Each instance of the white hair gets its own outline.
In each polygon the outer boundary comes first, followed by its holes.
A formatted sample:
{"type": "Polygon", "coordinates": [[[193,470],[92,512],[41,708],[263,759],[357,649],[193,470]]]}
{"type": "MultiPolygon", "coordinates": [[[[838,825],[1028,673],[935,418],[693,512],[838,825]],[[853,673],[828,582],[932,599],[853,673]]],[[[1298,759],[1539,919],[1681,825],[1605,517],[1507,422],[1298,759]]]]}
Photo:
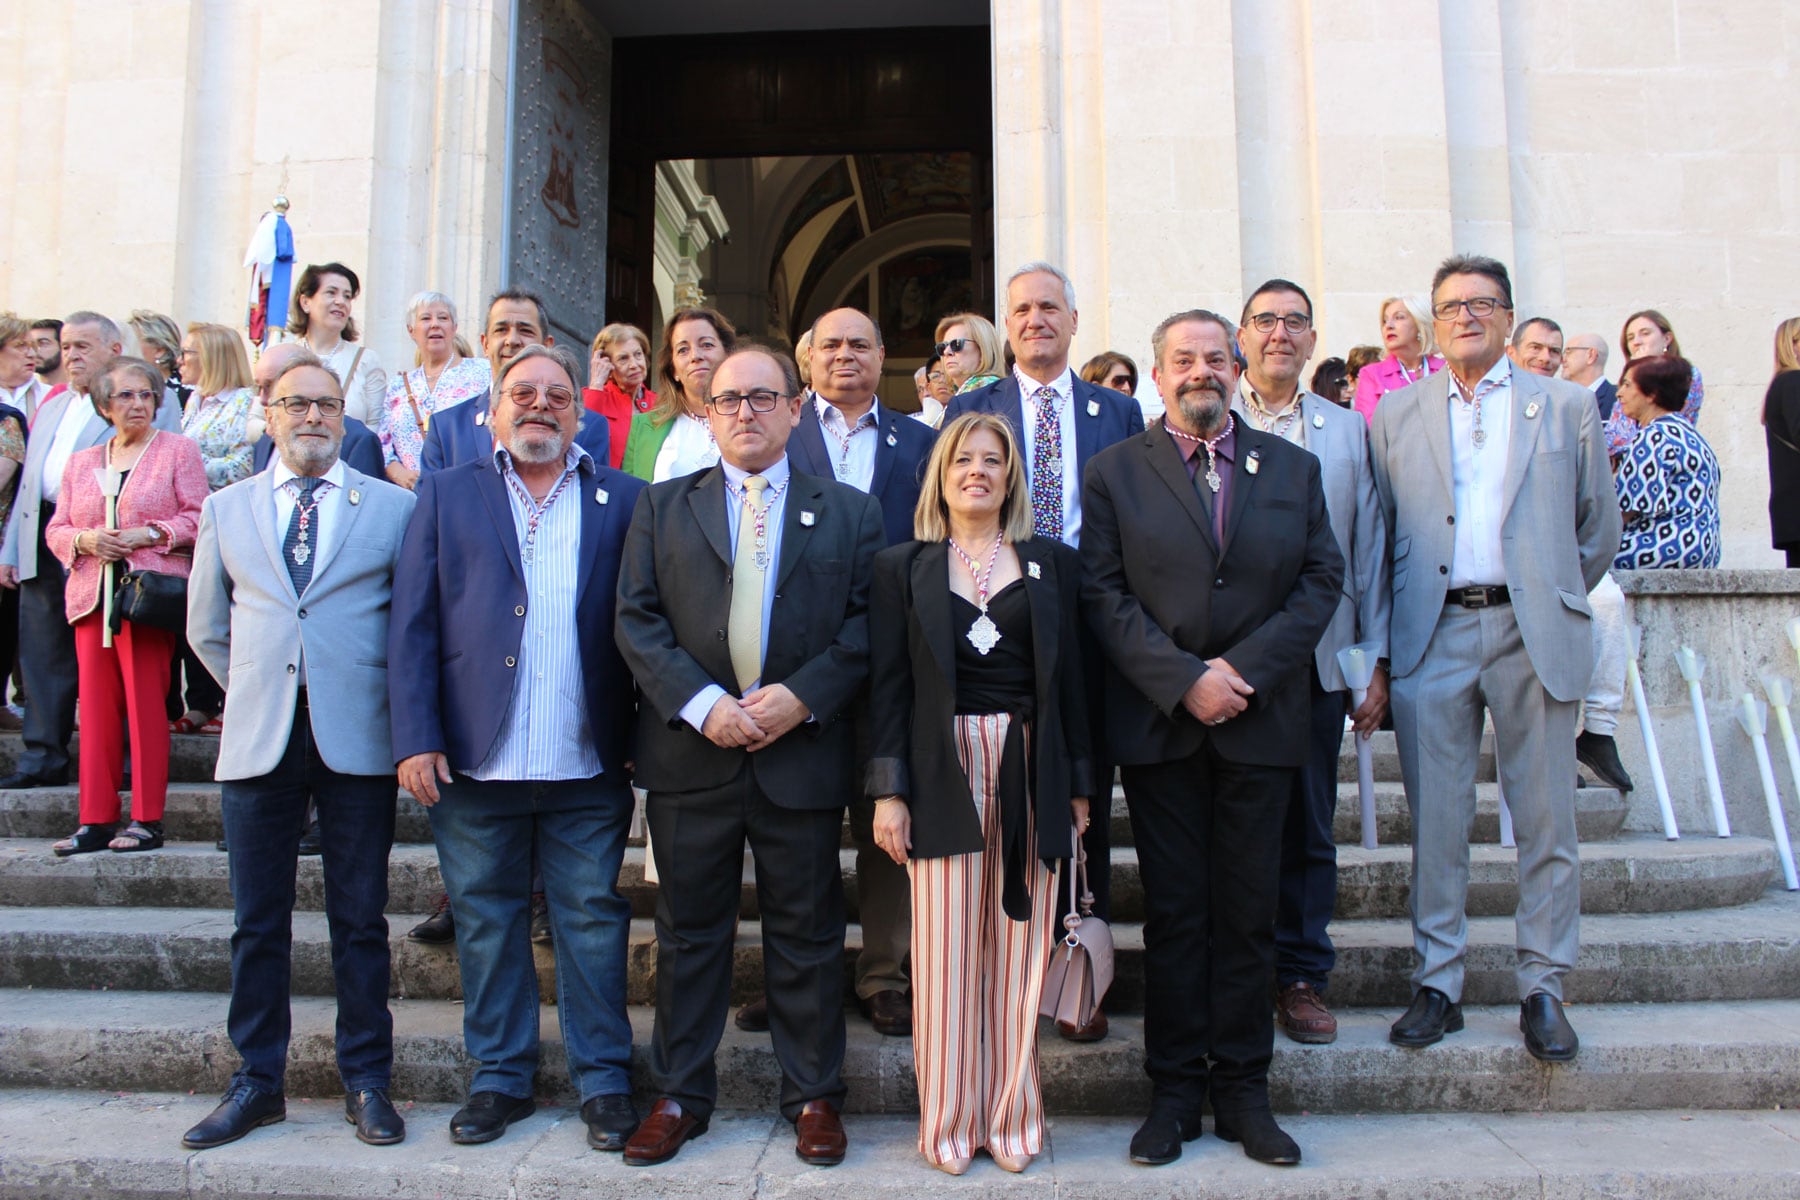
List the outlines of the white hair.
{"type": "Polygon", "coordinates": [[[1030,274],[1045,273],[1052,275],[1062,283],[1066,305],[1070,311],[1076,311],[1076,299],[1073,285],[1068,275],[1058,267],[1046,261],[1032,261],[1024,264],[1013,271],[1007,280],[1007,288],[1008,292],[1015,281],[1030,274]]]}
{"type": "Polygon", "coordinates": [[[425,307],[435,304],[443,304],[449,311],[453,324],[459,323],[457,308],[453,300],[443,292],[432,290],[424,290],[413,296],[408,305],[406,312],[406,327],[410,332],[415,324],[417,316],[425,307]]]}

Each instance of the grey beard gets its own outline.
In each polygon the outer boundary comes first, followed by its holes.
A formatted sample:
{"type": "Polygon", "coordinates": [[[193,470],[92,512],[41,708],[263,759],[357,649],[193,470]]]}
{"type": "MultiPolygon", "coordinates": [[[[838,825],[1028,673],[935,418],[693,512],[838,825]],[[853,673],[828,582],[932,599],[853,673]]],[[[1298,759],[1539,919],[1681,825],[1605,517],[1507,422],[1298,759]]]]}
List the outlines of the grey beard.
{"type": "Polygon", "coordinates": [[[310,442],[301,440],[296,436],[291,440],[277,444],[281,459],[286,466],[297,474],[311,474],[321,467],[328,468],[337,458],[342,440],[334,440],[325,445],[315,445],[310,442]]]}
{"type": "Polygon", "coordinates": [[[1222,391],[1218,391],[1209,385],[1186,385],[1178,392],[1177,403],[1184,421],[1195,431],[1208,431],[1223,422],[1227,408],[1227,399],[1222,391]],[[1212,403],[1204,402],[1198,398],[1208,394],[1213,395],[1212,403]]]}
{"type": "Polygon", "coordinates": [[[550,441],[535,441],[519,436],[525,425],[533,425],[537,422],[515,423],[513,429],[514,437],[506,449],[516,460],[535,465],[542,465],[562,460],[566,455],[567,439],[560,429],[547,426],[538,426],[551,432],[556,436],[550,441]]]}

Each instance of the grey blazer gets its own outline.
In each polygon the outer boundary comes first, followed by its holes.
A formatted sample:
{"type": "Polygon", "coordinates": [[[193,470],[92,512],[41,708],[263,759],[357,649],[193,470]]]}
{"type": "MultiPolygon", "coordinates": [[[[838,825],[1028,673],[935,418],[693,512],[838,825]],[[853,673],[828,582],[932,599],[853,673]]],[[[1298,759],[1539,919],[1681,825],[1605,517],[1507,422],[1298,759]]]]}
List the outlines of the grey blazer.
{"type": "MultiPolygon", "coordinates": [[[[46,526],[55,509],[45,503],[42,494],[44,465],[57,429],[71,401],[91,406],[89,400],[67,389],[40,406],[31,424],[37,432],[28,438],[26,458],[22,468],[16,502],[8,518],[0,548],[0,565],[16,566],[20,581],[35,579],[38,568],[38,534],[40,518],[46,526]]],[[[94,411],[75,441],[72,453],[92,447],[111,437],[114,428],[94,411]]],[[[153,424],[158,429],[179,434],[181,430],[181,408],[165,395],[153,424]]]]}
{"type": "Polygon", "coordinates": [[[1391,604],[1387,526],[1375,488],[1368,446],[1368,425],[1353,409],[1346,409],[1305,391],[1300,398],[1308,448],[1320,462],[1330,524],[1345,563],[1345,579],[1338,606],[1315,652],[1315,666],[1324,689],[1338,692],[1347,688],[1337,659],[1338,651],[1363,641],[1376,644],[1376,657],[1387,658],[1391,604]]]}
{"type": "Polygon", "coordinates": [[[295,593],[275,531],[270,469],[213,493],[204,504],[188,589],[188,638],[193,649],[228,692],[230,712],[221,740],[216,776],[220,781],[257,778],[276,768],[290,739],[296,707],[299,658],[304,647],[313,735],[324,763],[335,772],[363,775],[392,775],[387,669],[388,627],[394,568],[415,499],[411,492],[346,467],[345,525],[316,567],[303,602],[295,593]]]}
{"type": "MultiPolygon", "coordinates": [[[[1622,523],[1595,403],[1586,388],[1514,369],[1511,375],[1511,430],[1503,492],[1502,544],[1507,588],[1530,662],[1549,693],[1560,702],[1581,699],[1592,677],[1593,655],[1587,594],[1609,568],[1620,539],[1622,523]]],[[[1372,424],[1371,445],[1375,483],[1390,534],[1392,568],[1391,671],[1400,677],[1418,668],[1444,608],[1455,537],[1449,411],[1450,371],[1445,370],[1383,397],[1372,424]]]]}

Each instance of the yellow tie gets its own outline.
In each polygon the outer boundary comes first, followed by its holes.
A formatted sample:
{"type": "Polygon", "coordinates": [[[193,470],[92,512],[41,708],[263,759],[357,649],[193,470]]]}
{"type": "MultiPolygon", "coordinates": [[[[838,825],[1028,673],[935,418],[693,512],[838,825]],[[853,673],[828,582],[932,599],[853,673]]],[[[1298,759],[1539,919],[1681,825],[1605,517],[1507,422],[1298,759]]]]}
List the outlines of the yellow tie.
{"type": "Polygon", "coordinates": [[[763,493],[768,481],[758,474],[746,478],[733,570],[731,599],[728,622],[728,641],[733,668],[740,694],[750,689],[762,673],[762,608],[768,562],[766,527],[760,545],[757,531],[758,519],[763,509],[763,493]]]}

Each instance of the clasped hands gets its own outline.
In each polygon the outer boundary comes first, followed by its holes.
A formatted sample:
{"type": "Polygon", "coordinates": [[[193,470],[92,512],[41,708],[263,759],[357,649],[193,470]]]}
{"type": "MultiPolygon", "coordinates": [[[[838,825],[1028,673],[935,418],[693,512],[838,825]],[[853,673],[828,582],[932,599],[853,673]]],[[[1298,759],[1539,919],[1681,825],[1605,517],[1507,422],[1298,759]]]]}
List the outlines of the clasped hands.
{"type": "Polygon", "coordinates": [[[1182,705],[1195,719],[1208,726],[1216,726],[1243,712],[1248,706],[1248,698],[1254,694],[1254,688],[1221,656],[1205,661],[1206,670],[1192,683],[1182,697],[1182,705]]]}
{"type": "Polygon", "coordinates": [[[805,721],[810,715],[809,708],[782,683],[750,690],[740,699],[727,694],[717,700],[704,721],[701,733],[721,748],[743,748],[753,752],[766,747],[805,721]]]}
{"type": "Polygon", "coordinates": [[[89,529],[77,534],[75,550],[106,562],[121,561],[133,551],[154,544],[160,540],[160,534],[148,526],[112,531],[100,528],[89,529]]]}

